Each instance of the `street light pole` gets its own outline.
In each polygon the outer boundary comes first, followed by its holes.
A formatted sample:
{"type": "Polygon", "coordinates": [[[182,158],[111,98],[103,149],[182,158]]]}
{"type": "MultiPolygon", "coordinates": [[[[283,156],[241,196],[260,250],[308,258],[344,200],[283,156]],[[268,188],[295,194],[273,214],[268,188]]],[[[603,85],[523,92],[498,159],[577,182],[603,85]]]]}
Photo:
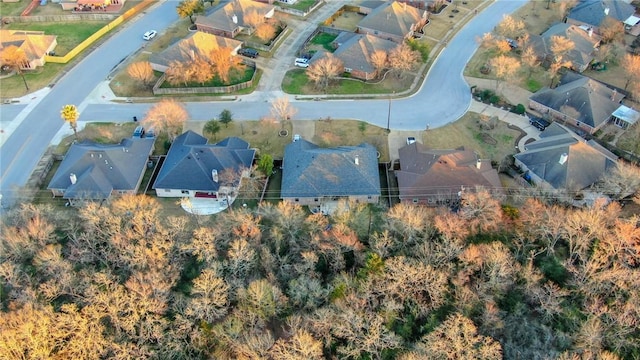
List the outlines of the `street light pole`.
{"type": "Polygon", "coordinates": [[[388,112],[387,121],[387,125],[386,129],[389,134],[390,130],[390,120],[391,102],[391,95],[389,95],[388,102],[388,112]]]}

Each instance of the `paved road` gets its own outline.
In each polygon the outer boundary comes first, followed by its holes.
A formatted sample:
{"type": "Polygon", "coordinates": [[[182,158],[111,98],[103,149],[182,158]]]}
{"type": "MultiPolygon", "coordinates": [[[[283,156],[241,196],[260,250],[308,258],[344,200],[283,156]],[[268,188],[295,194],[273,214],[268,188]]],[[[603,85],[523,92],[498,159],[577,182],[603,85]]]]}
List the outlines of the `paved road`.
{"type": "MultiPolygon", "coordinates": [[[[136,115],[141,117],[151,105],[139,104],[87,104],[86,98],[120,61],[137,50],[143,43],[139,34],[151,28],[164,29],[177,20],[175,9],[177,1],[169,1],[161,3],[139,19],[132,22],[88,56],[58,82],[48,95],[37,104],[0,148],[0,188],[4,205],[13,204],[14,189],[25,184],[33,169],[51,141],[63,125],[58,114],[61,107],[66,104],[80,104],[81,115],[79,121],[125,121],[136,115]]],[[[477,48],[475,37],[491,30],[501,19],[504,14],[511,13],[524,4],[527,0],[498,0],[473,19],[453,38],[432,67],[419,92],[411,97],[399,100],[347,100],[297,101],[291,97],[298,112],[295,118],[313,120],[325,117],[358,119],[382,127],[390,127],[397,130],[422,130],[429,126],[433,128],[455,121],[468,110],[471,98],[468,87],[462,76],[465,65],[477,48]]],[[[233,112],[236,119],[256,119],[269,114],[272,95],[260,92],[240,97],[236,102],[188,103],[187,108],[193,120],[209,120],[226,108],[233,112]]],[[[302,39],[304,34],[297,34],[296,39],[302,39]]]]}
{"type": "MultiPolygon", "coordinates": [[[[476,38],[484,33],[492,31],[493,27],[501,20],[503,15],[511,13],[526,3],[526,0],[498,0],[474,18],[461,29],[442,52],[434,64],[421,88],[414,96],[396,100],[383,99],[371,100],[343,100],[297,101],[294,96],[289,96],[293,105],[298,111],[294,119],[313,120],[329,117],[341,119],[358,119],[385,128],[389,121],[389,127],[396,130],[424,130],[427,126],[433,128],[445,125],[458,119],[468,110],[471,100],[470,88],[463,77],[464,67],[478,47],[476,38]]],[[[230,109],[237,120],[256,119],[270,114],[270,100],[275,97],[257,93],[241,96],[237,102],[188,103],[187,108],[192,120],[208,120],[219,114],[222,109],[230,109]]],[[[134,114],[145,114],[150,105],[140,104],[92,104],[82,113],[81,120],[94,121],[111,121],[130,118],[134,114]]],[[[305,36],[297,36],[303,40],[305,36]]],[[[280,62],[278,68],[282,67],[280,62]]]]}
{"type": "Polygon", "coordinates": [[[0,149],[0,190],[3,205],[13,205],[16,189],[24,185],[53,138],[64,124],[60,118],[59,111],[66,104],[81,104],[88,94],[108,75],[112,68],[126,57],[140,48],[143,43],[141,36],[146,30],[154,28],[163,29],[177,21],[176,6],[178,1],[166,1],[147,11],[149,16],[139,16],[139,20],[125,24],[125,30],[117,33],[84,59],[56,83],[53,89],[31,109],[24,109],[29,112],[21,123],[6,140],[0,149]]]}

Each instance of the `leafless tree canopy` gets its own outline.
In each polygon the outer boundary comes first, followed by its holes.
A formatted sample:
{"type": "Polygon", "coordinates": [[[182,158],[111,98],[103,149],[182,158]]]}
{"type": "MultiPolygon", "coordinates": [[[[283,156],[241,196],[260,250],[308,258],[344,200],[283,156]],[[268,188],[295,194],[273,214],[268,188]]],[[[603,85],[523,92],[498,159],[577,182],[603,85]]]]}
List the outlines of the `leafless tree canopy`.
{"type": "MultiPolygon", "coordinates": [[[[25,204],[2,215],[0,243],[0,356],[4,359],[61,358],[94,359],[112,358],[205,359],[407,359],[632,359],[640,350],[637,333],[640,283],[640,217],[614,202],[586,208],[571,208],[530,198],[521,202],[503,203],[482,189],[465,189],[459,209],[426,207],[403,203],[387,208],[343,201],[332,216],[311,213],[292,202],[266,203],[256,208],[237,207],[211,217],[195,218],[175,214],[175,206],[146,196],[121,195],[103,203],[87,202],[77,209],[25,204]]],[[[623,168],[618,179],[638,180],[637,168],[623,168]]],[[[622,180],[607,184],[611,192],[629,183],[622,180]]],[[[636,192],[637,188],[626,188],[619,194],[636,192]]]]}
{"type": "Polygon", "coordinates": [[[139,61],[131,64],[127,67],[127,74],[144,86],[146,87],[152,84],[155,77],[151,64],[147,61],[139,61]]]}
{"type": "Polygon", "coordinates": [[[160,132],[166,132],[172,138],[178,135],[182,132],[182,128],[184,124],[188,119],[188,113],[182,104],[173,99],[164,99],[159,102],[150,108],[143,120],[143,124],[160,132]]]}
{"type": "Polygon", "coordinates": [[[327,54],[327,55],[315,61],[307,68],[306,73],[309,79],[315,83],[318,88],[325,90],[331,83],[335,79],[344,72],[344,66],[341,60],[331,54],[327,54]]]}

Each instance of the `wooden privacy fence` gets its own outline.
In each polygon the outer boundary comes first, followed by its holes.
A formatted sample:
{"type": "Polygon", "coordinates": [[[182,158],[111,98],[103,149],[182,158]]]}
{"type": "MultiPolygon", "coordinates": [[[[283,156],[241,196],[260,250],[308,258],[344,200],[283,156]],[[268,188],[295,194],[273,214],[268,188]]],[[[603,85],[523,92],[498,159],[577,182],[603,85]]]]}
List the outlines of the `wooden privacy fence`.
{"type": "MultiPolygon", "coordinates": [[[[136,15],[142,10],[154,2],[154,0],[143,0],[141,3],[130,9],[90,36],[64,56],[57,56],[45,55],[45,62],[60,63],[67,63],[77,55],[103,36],[126,20],[136,15]]],[[[67,15],[71,17],[75,15],[67,15]]]]}
{"type": "Polygon", "coordinates": [[[256,66],[254,62],[244,61],[245,64],[254,68],[254,72],[252,78],[248,81],[237,84],[227,86],[211,87],[195,87],[173,88],[159,88],[166,80],[165,73],[161,76],[152,89],[154,95],[177,95],[200,94],[226,94],[239,91],[251,87],[256,76],[256,66]]]}

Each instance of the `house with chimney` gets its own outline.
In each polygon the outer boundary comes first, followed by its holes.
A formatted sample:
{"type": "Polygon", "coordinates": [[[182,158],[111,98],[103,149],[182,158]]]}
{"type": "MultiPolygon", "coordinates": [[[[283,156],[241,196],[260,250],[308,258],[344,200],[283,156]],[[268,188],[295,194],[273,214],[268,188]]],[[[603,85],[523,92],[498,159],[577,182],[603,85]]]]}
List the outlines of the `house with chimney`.
{"type": "Polygon", "coordinates": [[[398,43],[402,43],[406,39],[413,37],[415,33],[420,32],[428,21],[429,17],[428,11],[415,8],[406,4],[395,1],[381,3],[381,5],[376,7],[357,24],[357,32],[361,34],[366,34],[371,35],[398,43]]]}
{"type": "Polygon", "coordinates": [[[47,188],[52,191],[54,197],[61,197],[69,201],[72,205],[82,200],[99,201],[106,200],[115,195],[130,194],[136,194],[141,184],[156,138],[133,138],[124,139],[118,144],[101,144],[90,141],[72,144],[47,188]]]}
{"type": "Polygon", "coordinates": [[[192,131],[187,131],[176,138],[172,144],[154,182],[153,187],[158,197],[207,198],[225,202],[229,199],[234,199],[241,184],[242,179],[249,176],[256,150],[250,148],[248,142],[236,137],[230,137],[214,144],[209,144],[206,138],[192,131]]]}
{"type": "Polygon", "coordinates": [[[555,123],[545,129],[540,135],[540,139],[527,144],[523,152],[514,155],[516,165],[525,173],[524,177],[538,186],[548,190],[554,190],[563,189],[571,191],[579,191],[589,187],[607,175],[616,165],[617,157],[593,140],[587,141],[566,127],[555,123]]]}
{"type": "Polygon", "coordinates": [[[567,39],[573,43],[574,47],[563,55],[563,60],[571,63],[570,68],[580,73],[587,69],[593,60],[601,40],[600,36],[594,33],[592,29],[585,26],[578,26],[565,23],[559,23],[552,26],[540,35],[530,35],[528,44],[533,50],[540,63],[547,67],[556,61],[555,56],[552,50],[552,37],[559,37],[567,39]]]}
{"type": "Polygon", "coordinates": [[[609,88],[600,82],[573,72],[567,72],[562,78],[557,88],[544,88],[533,94],[529,99],[529,107],[547,118],[573,127],[587,133],[592,134],[605,125],[611,119],[612,115],[619,107],[624,95],[615,90],[609,88]]]}
{"type": "Polygon", "coordinates": [[[430,206],[457,206],[463,193],[483,189],[496,193],[502,194],[502,188],[498,173],[491,165],[491,161],[487,159],[482,159],[473,151],[462,148],[458,149],[430,149],[418,142],[414,142],[399,149],[400,170],[396,170],[395,174],[398,182],[399,196],[401,202],[420,204],[430,206]]]}
{"type": "Polygon", "coordinates": [[[343,146],[331,148],[322,148],[302,138],[287,145],[284,153],[281,192],[281,199],[296,204],[309,206],[311,210],[330,214],[330,208],[340,200],[353,201],[361,203],[378,203],[381,193],[380,180],[378,172],[377,150],[372,145],[364,143],[356,146],[343,146]]]}
{"type": "Polygon", "coordinates": [[[628,20],[633,20],[635,9],[628,1],[620,0],[581,0],[576,6],[571,9],[566,19],[566,23],[578,26],[585,26],[591,28],[595,33],[600,34],[600,27],[607,17],[619,22],[624,23],[628,20]]]}
{"type": "Polygon", "coordinates": [[[171,45],[161,52],[150,54],[149,61],[152,67],[155,71],[165,72],[173,62],[189,62],[199,58],[202,59],[209,59],[212,52],[217,49],[226,48],[230,49],[232,55],[236,55],[242,44],[240,41],[199,31],[197,31],[190,34],[185,38],[171,45]]]}
{"type": "Polygon", "coordinates": [[[223,6],[217,9],[210,14],[205,16],[197,16],[195,20],[195,25],[197,30],[229,38],[235,38],[238,34],[243,33],[250,35],[254,32],[256,25],[267,20],[272,18],[275,13],[275,6],[271,4],[267,4],[251,0],[231,0],[223,6]]]}

